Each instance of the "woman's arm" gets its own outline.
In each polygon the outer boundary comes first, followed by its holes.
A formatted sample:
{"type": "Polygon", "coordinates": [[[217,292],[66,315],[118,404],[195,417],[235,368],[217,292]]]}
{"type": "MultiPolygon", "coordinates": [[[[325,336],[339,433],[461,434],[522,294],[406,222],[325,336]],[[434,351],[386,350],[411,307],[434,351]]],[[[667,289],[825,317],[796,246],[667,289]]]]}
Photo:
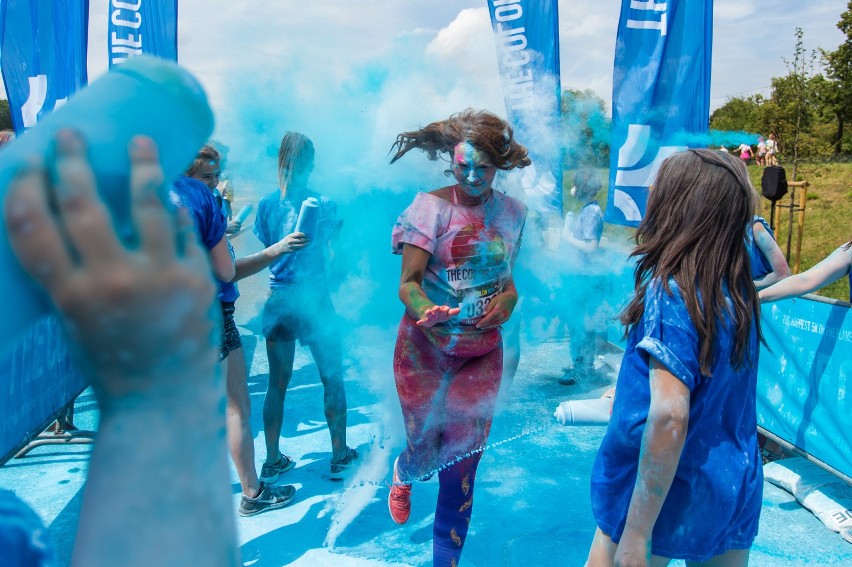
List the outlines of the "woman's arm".
{"type": "Polygon", "coordinates": [[[489,328],[498,326],[506,322],[510,317],[518,301],[518,296],[513,279],[511,276],[504,286],[504,291],[493,298],[488,304],[485,309],[485,314],[481,320],[476,324],[476,328],[489,328]]]}
{"type": "Polygon", "coordinates": [[[221,237],[223,238],[209,251],[211,265],[214,277],[223,282],[229,282],[233,280],[236,272],[235,267],[234,260],[231,254],[226,236],[221,237]]]}
{"type": "Polygon", "coordinates": [[[753,225],[753,235],[754,241],[760,251],[769,262],[772,271],[760,279],[754,281],[756,288],[760,290],[776,283],[791,275],[791,272],[785,257],[773,237],[765,228],[761,222],[755,222],[753,225]]]}
{"type": "Polygon", "coordinates": [[[417,325],[430,327],[436,324],[449,320],[460,312],[460,308],[451,308],[447,306],[437,306],[429,299],[423,291],[421,285],[431,254],[427,251],[416,246],[404,243],[402,253],[402,272],[399,291],[399,297],[411,315],[417,319],[417,325]]]}
{"type": "Polygon", "coordinates": [[[843,276],[849,273],[852,262],[852,249],[844,246],[838,248],[826,258],[805,272],[789,277],[760,291],[759,295],[761,302],[767,303],[793,297],[797,297],[814,291],[832,283],[843,276]]]}
{"type": "Polygon", "coordinates": [[[276,243],[259,252],[242,258],[238,258],[235,262],[235,275],[231,281],[237,281],[247,277],[253,275],[267,267],[283,255],[301,250],[309,243],[309,239],[304,233],[296,232],[288,235],[276,243]]]}
{"type": "Polygon", "coordinates": [[[670,488],[679,462],[688,428],[690,404],[690,393],[688,387],[652,357],[650,361],[650,377],[651,399],[649,413],[642,440],[637,478],[629,507],[625,528],[615,555],[616,565],[646,565],[651,556],[651,537],[653,529],[670,488]]]}

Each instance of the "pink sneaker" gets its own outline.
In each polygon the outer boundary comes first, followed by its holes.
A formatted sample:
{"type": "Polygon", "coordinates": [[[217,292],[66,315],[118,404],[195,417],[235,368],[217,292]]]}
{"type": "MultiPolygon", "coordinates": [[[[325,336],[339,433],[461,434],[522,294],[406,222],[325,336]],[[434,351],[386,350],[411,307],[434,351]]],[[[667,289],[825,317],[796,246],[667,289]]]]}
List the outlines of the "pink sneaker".
{"type": "Polygon", "coordinates": [[[394,522],[398,524],[403,524],[408,521],[410,514],[411,485],[401,483],[397,471],[397,466],[398,458],[394,461],[393,474],[393,484],[390,489],[388,504],[390,514],[394,522]]]}

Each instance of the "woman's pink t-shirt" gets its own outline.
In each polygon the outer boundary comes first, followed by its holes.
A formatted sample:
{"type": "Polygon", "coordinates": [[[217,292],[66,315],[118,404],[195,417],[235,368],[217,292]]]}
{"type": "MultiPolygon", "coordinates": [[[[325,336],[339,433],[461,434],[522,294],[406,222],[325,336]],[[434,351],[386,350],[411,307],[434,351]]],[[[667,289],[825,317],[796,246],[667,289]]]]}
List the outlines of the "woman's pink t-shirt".
{"type": "Polygon", "coordinates": [[[475,325],[484,315],[486,306],[502,289],[511,276],[512,262],[519,246],[526,215],[526,207],[518,200],[493,190],[491,196],[484,204],[471,207],[453,203],[430,193],[419,193],[412,204],[400,215],[392,231],[392,252],[401,255],[403,244],[415,245],[431,254],[421,286],[429,299],[437,305],[447,305],[452,308],[460,307],[461,311],[451,325],[475,325]]]}

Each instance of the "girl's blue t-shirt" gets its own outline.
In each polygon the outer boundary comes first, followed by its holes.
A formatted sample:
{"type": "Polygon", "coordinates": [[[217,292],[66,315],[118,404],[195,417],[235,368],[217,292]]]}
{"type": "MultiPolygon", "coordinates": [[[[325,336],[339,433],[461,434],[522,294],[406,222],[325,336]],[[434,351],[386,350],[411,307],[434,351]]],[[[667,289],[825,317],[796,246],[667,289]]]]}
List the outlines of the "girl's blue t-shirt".
{"type": "Polygon", "coordinates": [[[314,197],[319,201],[319,214],[316,232],[312,238],[310,244],[298,252],[283,255],[270,266],[270,288],[299,284],[327,286],[325,249],[328,242],[340,225],[337,215],[337,209],[334,202],[316,193],[308,191],[296,195],[283,197],[277,189],[259,201],[254,227],[254,233],[263,244],[268,247],[294,232],[302,202],[305,198],[314,197]]]}
{"type": "MultiPolygon", "coordinates": [[[[218,244],[225,235],[227,220],[221,207],[210,189],[203,183],[195,179],[185,176],[181,176],[173,182],[169,197],[174,205],[186,208],[192,216],[198,234],[202,244],[209,251],[218,244]]],[[[217,281],[219,288],[218,298],[220,302],[234,302],[240,296],[236,283],[217,281]]],[[[236,253],[228,240],[228,246],[233,259],[236,253]]]]}
{"type": "Polygon", "coordinates": [[[774,238],[774,233],[765,219],[759,216],[755,215],[753,221],[748,227],[746,239],[747,250],[749,254],[752,276],[752,280],[758,280],[764,277],[773,271],[772,267],[769,261],[757,245],[754,236],[753,227],[755,223],[759,223],[763,225],[764,229],[774,238]]]}
{"type": "Polygon", "coordinates": [[[749,548],[756,536],[762,498],[763,476],[756,434],[756,380],[758,349],[756,328],[753,323],[748,349],[749,361],[740,368],[734,368],[730,361],[734,343],[733,330],[730,320],[718,322],[711,376],[702,376],[699,367],[699,346],[696,331],[677,285],[672,279],[669,283],[670,295],[658,280],[648,285],[643,317],[630,333],[618,379],[611,420],[593,467],[591,487],[593,513],[600,528],[616,542],[621,540],[637,475],[641,445],[650,406],[649,358],[654,357],[690,389],[690,408],[688,430],[683,450],[671,487],[653,531],[652,548],[654,555],[696,561],[704,561],[727,550],[749,548]]]}

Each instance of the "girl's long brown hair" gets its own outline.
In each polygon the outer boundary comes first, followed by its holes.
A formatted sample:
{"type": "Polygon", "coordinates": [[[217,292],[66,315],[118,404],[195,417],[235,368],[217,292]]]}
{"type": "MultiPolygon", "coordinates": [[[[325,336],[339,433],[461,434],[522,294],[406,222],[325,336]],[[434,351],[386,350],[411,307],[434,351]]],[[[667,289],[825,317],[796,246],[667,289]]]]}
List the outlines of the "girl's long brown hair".
{"type": "Polygon", "coordinates": [[[636,233],[637,246],[632,255],[638,257],[634,278],[636,294],[619,317],[629,332],[641,321],[648,286],[655,282],[662,285],[667,293],[671,292],[668,282],[672,277],[680,290],[689,315],[698,333],[700,372],[708,377],[714,358],[713,348],[718,324],[728,318],[732,321],[734,346],[730,362],[737,368],[755,362],[749,356],[751,325],[755,324],[761,341],[758,295],[752,282],[749,257],[745,242],[747,226],[752,222],[755,208],[755,192],[750,183],[746,169],[740,160],[728,154],[704,149],[692,149],[672,155],[661,165],[647,203],[646,214],[636,233]],[[732,302],[726,300],[726,288],[732,302]]]}
{"type": "Polygon", "coordinates": [[[513,130],[507,122],[490,112],[483,110],[478,111],[468,109],[451,116],[445,120],[434,122],[418,130],[400,133],[391,148],[394,153],[391,163],[395,162],[409,151],[416,148],[425,151],[430,160],[436,160],[439,154],[452,154],[458,144],[466,141],[471,143],[476,149],[486,154],[494,166],[502,170],[508,170],[518,167],[524,167],[531,164],[526,147],[514,141],[513,130]]]}

